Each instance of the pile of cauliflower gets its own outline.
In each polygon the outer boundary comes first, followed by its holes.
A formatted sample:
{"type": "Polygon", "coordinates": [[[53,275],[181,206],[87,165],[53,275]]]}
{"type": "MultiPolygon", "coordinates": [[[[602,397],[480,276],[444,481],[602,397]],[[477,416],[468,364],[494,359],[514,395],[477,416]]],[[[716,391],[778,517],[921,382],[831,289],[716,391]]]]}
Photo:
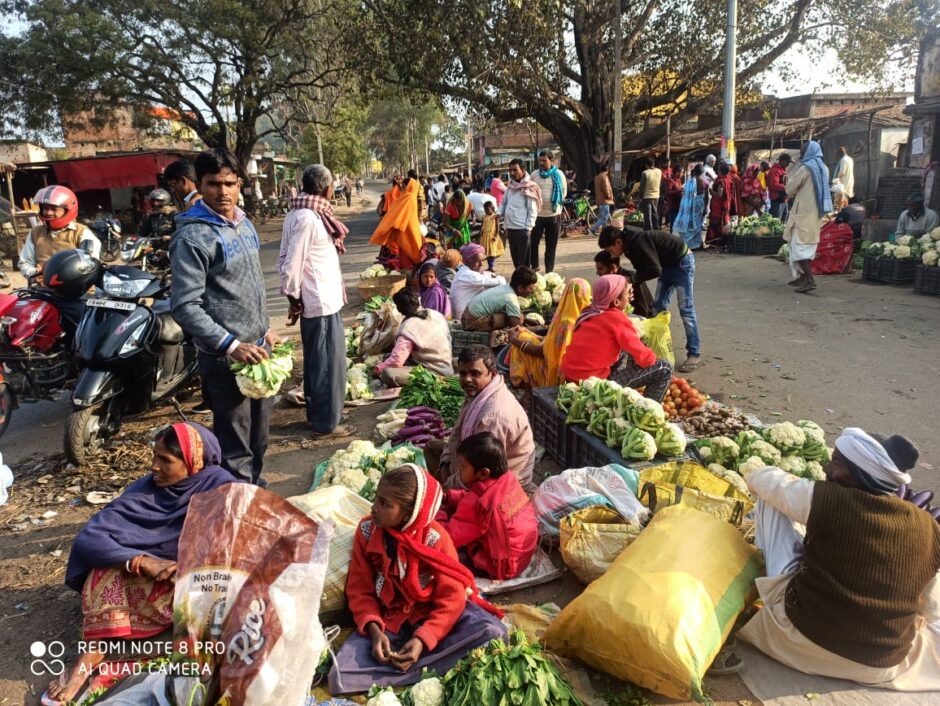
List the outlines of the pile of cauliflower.
{"type": "Polygon", "coordinates": [[[360,279],[369,279],[386,276],[393,273],[380,264],[374,264],[363,271],[360,275],[360,279]]]}
{"type": "Polygon", "coordinates": [[[940,251],[937,250],[940,245],[940,227],[938,227],[920,237],[918,241],[922,252],[921,258],[924,266],[929,267],[935,267],[940,266],[940,251]]]}
{"type": "MultiPolygon", "coordinates": [[[[440,679],[435,676],[429,676],[403,692],[403,696],[407,695],[406,701],[416,706],[443,706],[444,700],[444,688],[440,679]]],[[[366,702],[366,706],[402,706],[402,702],[390,686],[380,690],[376,686],[369,692],[371,696],[366,702]]]]}
{"type": "Polygon", "coordinates": [[[909,235],[899,236],[895,242],[863,242],[861,250],[864,255],[877,256],[896,259],[921,259],[924,265],[929,267],[938,266],[940,239],[940,226],[930,232],[919,237],[909,235]]]}
{"type": "Polygon", "coordinates": [[[357,363],[350,366],[347,371],[346,394],[346,400],[372,399],[374,395],[370,386],[370,379],[368,366],[364,363],[357,363]]]}
{"type": "Polygon", "coordinates": [[[384,450],[376,447],[372,442],[364,440],[354,440],[346,449],[337,451],[328,461],[319,486],[341,485],[350,489],[368,500],[374,499],[376,486],[386,471],[417,460],[416,449],[408,444],[384,450]]]}
{"type": "Polygon", "coordinates": [[[557,273],[553,272],[545,275],[537,272],[537,280],[534,291],[530,297],[519,297],[520,308],[524,311],[536,310],[546,311],[559,302],[565,287],[565,279],[557,273]]]}

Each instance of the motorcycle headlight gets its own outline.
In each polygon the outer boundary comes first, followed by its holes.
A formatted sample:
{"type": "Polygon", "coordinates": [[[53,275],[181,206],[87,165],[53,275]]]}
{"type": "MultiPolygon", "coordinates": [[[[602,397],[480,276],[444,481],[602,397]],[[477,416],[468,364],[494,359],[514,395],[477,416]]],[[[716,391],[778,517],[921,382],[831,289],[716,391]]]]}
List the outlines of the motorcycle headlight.
{"type": "Polygon", "coordinates": [[[141,348],[141,339],[147,324],[142,324],[133,331],[122,346],[119,352],[119,356],[123,356],[131,354],[141,348]]]}
{"type": "Polygon", "coordinates": [[[103,288],[108,295],[119,298],[137,298],[149,285],[151,281],[142,279],[124,280],[109,272],[104,274],[102,282],[103,288]]]}

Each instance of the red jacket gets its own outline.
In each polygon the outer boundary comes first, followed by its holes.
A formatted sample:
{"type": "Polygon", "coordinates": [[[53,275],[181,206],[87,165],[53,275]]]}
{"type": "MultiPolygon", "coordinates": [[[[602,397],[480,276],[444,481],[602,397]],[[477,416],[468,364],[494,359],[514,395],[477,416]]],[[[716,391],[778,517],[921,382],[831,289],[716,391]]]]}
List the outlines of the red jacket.
{"type": "Polygon", "coordinates": [[[767,174],[767,184],[770,200],[780,202],[786,199],[785,187],[787,178],[787,171],[778,163],[774,163],[770,168],[767,174]]]}
{"type": "MultiPolygon", "coordinates": [[[[434,590],[430,601],[416,602],[403,593],[402,586],[385,546],[385,533],[374,525],[370,514],[361,520],[356,531],[345,592],[359,634],[367,635],[366,627],[369,622],[376,622],[383,631],[398,632],[406,622],[412,625],[421,624],[413,634],[424,643],[428,652],[434,650],[441,639],[448,635],[466,607],[466,593],[461,582],[442,576],[427,576],[428,580],[434,582],[434,590]]],[[[456,560],[457,554],[452,541],[439,523],[431,522],[427,544],[456,560]]]]}
{"type": "Polygon", "coordinates": [[[514,473],[507,472],[498,478],[475,483],[467,490],[450,490],[446,492],[444,506],[449,517],[442,525],[458,548],[466,547],[474,568],[484,572],[493,579],[502,580],[514,578],[527,568],[537,548],[538,540],[537,522],[533,506],[514,473]]]}
{"type": "Polygon", "coordinates": [[[612,309],[589,319],[579,326],[575,331],[561,361],[561,371],[568,382],[579,382],[593,376],[606,380],[610,374],[611,367],[616,364],[622,352],[627,352],[639,367],[646,368],[657,362],[656,354],[641,341],[633,324],[624,312],[612,309]]]}

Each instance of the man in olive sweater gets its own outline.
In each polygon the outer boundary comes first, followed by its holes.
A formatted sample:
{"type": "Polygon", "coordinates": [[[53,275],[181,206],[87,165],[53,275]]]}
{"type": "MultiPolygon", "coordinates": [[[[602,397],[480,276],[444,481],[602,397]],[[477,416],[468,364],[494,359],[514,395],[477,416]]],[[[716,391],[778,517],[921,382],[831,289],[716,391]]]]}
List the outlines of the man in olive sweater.
{"type": "Polygon", "coordinates": [[[772,466],[748,474],[747,484],[756,497],[756,544],[764,553],[768,575],[756,582],[765,606],[738,632],[738,636],[787,666],[808,673],[844,679],[878,687],[906,691],[939,691],[940,683],[940,524],[927,512],[896,495],[900,486],[912,482],[905,470],[916,465],[917,451],[905,437],[875,438],[858,428],[848,427],[836,441],[832,460],[825,467],[827,483],[798,478],[772,466]]]}

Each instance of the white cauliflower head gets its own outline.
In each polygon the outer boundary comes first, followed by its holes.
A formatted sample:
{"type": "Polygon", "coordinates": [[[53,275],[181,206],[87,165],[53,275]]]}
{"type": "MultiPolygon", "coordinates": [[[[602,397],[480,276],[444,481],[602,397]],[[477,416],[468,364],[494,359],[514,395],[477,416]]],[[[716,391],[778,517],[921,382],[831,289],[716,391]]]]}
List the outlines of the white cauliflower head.
{"type": "Polygon", "coordinates": [[[413,463],[415,459],[415,453],[414,449],[406,446],[401,446],[396,448],[387,455],[385,461],[385,467],[390,470],[409,463],[413,463]]]}
{"type": "Polygon", "coordinates": [[[826,481],[826,476],[822,464],[817,461],[807,461],[804,476],[805,477],[815,481],[826,481]]]}
{"type": "Polygon", "coordinates": [[[552,301],[557,304],[561,300],[564,290],[561,286],[556,288],[551,291],[552,301]]]}
{"type": "Polygon", "coordinates": [[[444,691],[443,686],[439,678],[435,677],[423,679],[411,688],[411,696],[415,706],[442,706],[444,699],[444,691]]]}
{"type": "Polygon", "coordinates": [[[366,701],[366,706],[402,706],[400,701],[395,694],[392,688],[388,687],[366,701]]]}
{"type": "Polygon", "coordinates": [[[533,295],[535,300],[541,308],[550,308],[553,302],[552,295],[549,291],[541,290],[543,291],[536,291],[533,295]]]}
{"type": "Polygon", "coordinates": [[[747,458],[744,462],[739,465],[738,471],[745,479],[751,473],[757,470],[760,470],[767,467],[767,463],[759,456],[752,456],[747,458]]]}
{"type": "Polygon", "coordinates": [[[354,492],[359,493],[369,480],[362,470],[358,468],[347,467],[340,470],[333,481],[333,485],[341,485],[348,488],[354,492]]]}
{"type": "Polygon", "coordinates": [[[940,262],[940,253],[936,250],[931,249],[924,252],[922,256],[922,261],[925,266],[932,267],[938,266],[938,262],[940,262]]]}
{"type": "Polygon", "coordinates": [[[806,438],[804,430],[790,422],[782,422],[765,427],[764,436],[767,441],[783,453],[801,448],[805,444],[806,438]]]}
{"type": "Polygon", "coordinates": [[[913,236],[909,235],[905,235],[900,237],[896,239],[896,244],[900,246],[910,246],[913,241],[913,236]]]}
{"type": "Polygon", "coordinates": [[[911,246],[906,245],[899,245],[894,252],[894,256],[898,259],[906,259],[911,258],[912,254],[911,246]]]}
{"type": "Polygon", "coordinates": [[[536,273],[537,281],[535,287],[535,292],[537,293],[546,291],[546,277],[541,273],[536,273]]]}
{"type": "Polygon", "coordinates": [[[936,242],[940,241],[940,225],[938,227],[932,230],[929,234],[932,240],[936,242]]]}
{"type": "Polygon", "coordinates": [[[525,310],[533,308],[533,301],[532,297],[518,297],[519,306],[523,310],[525,310]]]}

